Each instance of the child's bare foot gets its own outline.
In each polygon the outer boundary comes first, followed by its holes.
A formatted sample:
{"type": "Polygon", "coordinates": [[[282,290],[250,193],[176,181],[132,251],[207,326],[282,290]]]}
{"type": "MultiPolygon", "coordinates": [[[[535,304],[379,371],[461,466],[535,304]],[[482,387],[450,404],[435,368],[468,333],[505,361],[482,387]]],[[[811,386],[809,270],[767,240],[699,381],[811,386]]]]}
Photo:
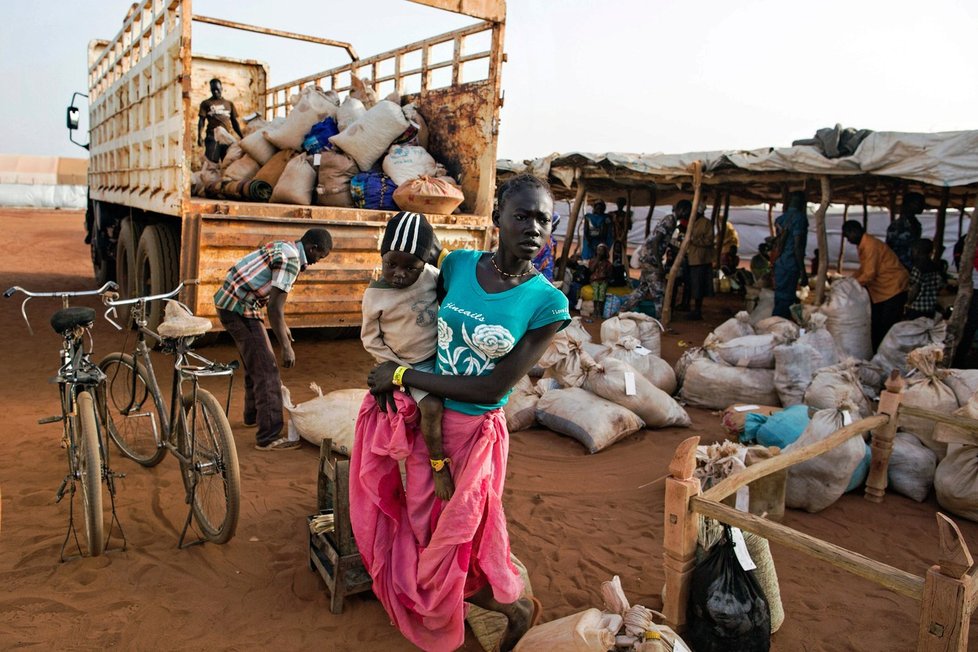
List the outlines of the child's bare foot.
{"type": "Polygon", "coordinates": [[[452,496],[454,492],[454,483],[448,468],[444,468],[440,471],[434,472],[433,476],[434,482],[434,489],[436,497],[444,501],[448,501],[452,496]]]}
{"type": "Polygon", "coordinates": [[[500,652],[510,652],[531,627],[534,613],[534,606],[530,599],[524,597],[513,604],[512,614],[507,614],[508,624],[499,645],[500,652]]]}

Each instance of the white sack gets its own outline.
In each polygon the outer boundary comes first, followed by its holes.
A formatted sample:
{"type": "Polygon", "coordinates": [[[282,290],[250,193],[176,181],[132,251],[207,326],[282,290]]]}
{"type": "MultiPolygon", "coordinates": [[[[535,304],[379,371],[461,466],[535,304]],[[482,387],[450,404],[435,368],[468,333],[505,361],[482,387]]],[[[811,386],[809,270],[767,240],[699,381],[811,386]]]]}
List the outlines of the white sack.
{"type": "MultiPolygon", "coordinates": [[[[928,346],[913,350],[907,356],[907,361],[913,371],[907,380],[907,387],[903,394],[902,405],[926,409],[945,414],[952,414],[958,407],[957,398],[951,388],[942,381],[948,373],[938,366],[943,357],[943,348],[939,346],[928,346]]],[[[899,424],[900,429],[915,434],[925,446],[931,450],[941,459],[947,453],[947,444],[934,440],[935,422],[931,419],[909,416],[901,416],[899,424]]]]}
{"type": "Polygon", "coordinates": [[[763,369],[774,369],[774,348],[783,341],[778,335],[769,333],[761,335],[751,335],[738,338],[725,342],[708,342],[704,347],[711,358],[718,362],[722,362],[732,366],[763,369]]]}
{"type": "Polygon", "coordinates": [[[304,205],[311,205],[317,178],[317,172],[309,162],[306,156],[299,154],[289,160],[274,187],[269,203],[280,203],[304,205]]]}
{"type": "Polygon", "coordinates": [[[574,338],[584,343],[592,341],[592,337],[583,325],[580,316],[572,317],[571,322],[562,332],[572,334],[574,338]]]}
{"type": "Polygon", "coordinates": [[[284,116],[273,120],[263,127],[247,135],[238,142],[246,154],[256,161],[260,166],[265,164],[278,150],[275,145],[266,138],[265,134],[276,129],[286,122],[284,116]]]}
{"type": "Polygon", "coordinates": [[[226,168],[244,156],[245,156],[245,152],[241,147],[239,142],[236,142],[230,146],[220,164],[223,170],[226,168]]]}
{"type": "Polygon", "coordinates": [[[585,379],[585,372],[582,363],[594,364],[593,358],[583,350],[584,342],[580,337],[580,333],[573,331],[567,332],[571,329],[565,329],[555,335],[547,349],[538,361],[536,366],[544,368],[544,378],[553,378],[564,387],[578,387],[582,385],[585,379]]]}
{"type": "Polygon", "coordinates": [[[750,323],[755,324],[764,319],[772,316],[774,304],[774,293],[772,289],[764,288],[760,290],[757,302],[750,314],[750,323]]]}
{"type": "Polygon", "coordinates": [[[305,136],[311,131],[313,126],[329,117],[336,116],[337,108],[320,88],[313,86],[308,86],[301,91],[299,100],[287,115],[283,124],[276,128],[266,130],[266,138],[279,149],[301,149],[305,136]]]}
{"type": "Polygon", "coordinates": [[[821,365],[821,357],[817,351],[810,346],[797,342],[789,345],[781,345],[774,348],[775,363],[774,384],[782,406],[788,407],[804,403],[804,396],[816,372],[821,365]]]}
{"type": "Polygon", "coordinates": [[[947,454],[937,465],[934,481],[937,499],[942,508],[958,516],[974,521],[978,521],[978,446],[962,444],[949,444],[947,454]]]}
{"type": "Polygon", "coordinates": [[[693,347],[686,350],[680,357],[675,365],[674,370],[678,386],[682,387],[687,369],[695,360],[702,359],[708,359],[706,352],[702,347],[693,347]]]}
{"type": "Polygon", "coordinates": [[[250,156],[245,154],[229,165],[223,171],[223,178],[236,181],[249,180],[253,178],[258,172],[261,166],[250,156]]]}
{"type": "Polygon", "coordinates": [[[383,99],[371,108],[352,124],[338,134],[329,138],[331,142],[353,158],[361,170],[369,170],[383,156],[395,139],[407,130],[410,126],[400,106],[383,99]]]}
{"type": "Polygon", "coordinates": [[[585,446],[589,453],[595,453],[609,446],[620,439],[636,432],[645,425],[640,418],[629,410],[579,388],[569,388],[547,391],[537,402],[536,418],[539,423],[550,430],[572,437],[585,446]]]}
{"type": "Polygon", "coordinates": [[[946,322],[925,317],[921,317],[913,320],[898,322],[892,326],[882,341],[872,362],[881,369],[884,378],[888,377],[892,369],[898,369],[903,376],[908,374],[910,370],[906,355],[912,350],[930,345],[938,345],[943,347],[946,334],[946,322]]]}
{"type": "Polygon", "coordinates": [[[947,376],[944,381],[954,392],[960,406],[966,405],[971,397],[978,389],[978,369],[948,369],[947,376]]]}
{"type": "Polygon", "coordinates": [[[734,367],[712,361],[708,358],[694,358],[685,370],[680,393],[681,398],[690,405],[714,409],[723,409],[734,403],[766,405],[779,405],[777,392],[774,387],[774,369],[754,369],[734,367]]]}
{"type": "MultiPolygon", "coordinates": [[[[866,446],[862,436],[854,435],[844,443],[816,457],[788,467],[785,506],[814,513],[827,508],[844,494],[853,474],[865,456],[866,446]]],[[[785,453],[817,443],[843,427],[846,420],[842,408],[821,409],[815,413],[802,435],[792,444],[785,448],[785,453]]],[[[850,413],[851,421],[858,420],[858,415],[850,413]]]]}
{"type": "Polygon", "coordinates": [[[632,312],[623,312],[602,323],[600,332],[602,344],[612,345],[626,335],[636,337],[646,349],[656,356],[661,356],[661,333],[664,329],[660,322],[654,318],[642,313],[632,312]]]}
{"type": "Polygon", "coordinates": [[[396,185],[400,186],[407,182],[423,176],[438,176],[438,165],[433,157],[422,147],[409,145],[399,145],[395,144],[390,147],[383,161],[382,167],[385,174],[393,180],[396,185]]]}
{"type": "Polygon", "coordinates": [[[626,363],[607,356],[602,364],[593,363],[585,366],[586,372],[585,389],[630,410],[641,418],[649,428],[676,426],[688,427],[692,423],[685,410],[671,397],[626,363]],[[629,381],[634,380],[634,393],[629,393],[629,381]]]}
{"type": "Polygon", "coordinates": [[[872,357],[871,324],[871,302],[868,292],[853,278],[847,277],[832,284],[828,302],[821,307],[820,311],[827,316],[826,327],[834,338],[839,348],[845,355],[866,361],[872,357]]]}
{"type": "Polygon", "coordinates": [[[897,432],[888,465],[888,484],[889,488],[918,502],[924,502],[934,482],[935,472],[938,462],[936,454],[922,443],[913,433],[897,432]]]}
{"type": "Polygon", "coordinates": [[[796,340],[799,336],[800,330],[797,324],[790,320],[780,317],[772,316],[759,321],[753,326],[757,335],[768,334],[776,334],[786,343],[796,340]]]}
{"type": "Polygon", "coordinates": [[[528,376],[524,376],[517,383],[503,408],[508,430],[512,432],[529,429],[535,424],[535,418],[536,406],[540,396],[533,381],[528,376]]]}
{"type": "Polygon", "coordinates": [[[361,101],[351,95],[347,97],[339,107],[336,114],[337,126],[341,132],[358,120],[366,113],[366,109],[361,101]]]}
{"type": "Polygon", "coordinates": [[[750,314],[745,311],[740,311],[734,317],[727,320],[712,331],[713,341],[724,342],[741,337],[755,334],[755,330],[751,325],[750,318],[750,314]]]}
{"type": "Polygon", "coordinates": [[[820,358],[818,365],[816,369],[837,364],[842,361],[843,357],[834,338],[826,327],[827,315],[820,313],[813,313],[806,322],[806,331],[798,336],[797,343],[809,346],[817,352],[820,358]]]}
{"type": "Polygon", "coordinates": [[[335,391],[324,395],[316,382],[309,385],[318,396],[297,405],[293,404],[288,388],[282,385],[283,405],[290,415],[289,427],[290,434],[293,430],[303,439],[318,446],[326,438],[331,439],[332,449],[347,456],[351,455],[357,418],[362,403],[369,390],[363,389],[347,389],[335,391]]]}
{"type": "Polygon", "coordinates": [[[811,408],[818,410],[833,409],[842,402],[851,404],[856,413],[853,418],[862,418],[870,416],[873,411],[870,403],[866,396],[852,360],[818,370],[805,393],[803,402],[811,408]]]}
{"type": "Polygon", "coordinates": [[[617,359],[628,364],[645,377],[657,387],[670,395],[674,394],[677,386],[675,373],[670,365],[659,357],[654,355],[642,346],[638,339],[625,336],[611,347],[605,350],[603,355],[593,356],[598,363],[607,358],[617,359]]]}

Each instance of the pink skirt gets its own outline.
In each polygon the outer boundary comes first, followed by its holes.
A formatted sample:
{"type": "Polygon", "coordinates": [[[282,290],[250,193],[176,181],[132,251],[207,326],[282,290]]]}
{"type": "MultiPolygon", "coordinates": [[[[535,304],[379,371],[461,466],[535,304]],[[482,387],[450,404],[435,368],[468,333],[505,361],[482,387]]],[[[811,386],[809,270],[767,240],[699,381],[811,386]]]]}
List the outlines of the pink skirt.
{"type": "Polygon", "coordinates": [[[464,643],[464,599],[489,585],[497,602],[512,603],[522,595],[524,585],[510,559],[510,547],[504,511],[501,504],[508,451],[508,434],[502,409],[474,416],[445,409],[443,419],[443,443],[456,489],[448,503],[436,498],[427,448],[419,428],[419,411],[414,401],[406,394],[396,393],[398,413],[382,413],[369,393],[360,408],[350,470],[351,525],[365,566],[373,580],[373,590],[400,631],[414,644],[429,652],[455,650],[464,643]],[[402,482],[398,460],[406,463],[406,486],[402,482]]]}

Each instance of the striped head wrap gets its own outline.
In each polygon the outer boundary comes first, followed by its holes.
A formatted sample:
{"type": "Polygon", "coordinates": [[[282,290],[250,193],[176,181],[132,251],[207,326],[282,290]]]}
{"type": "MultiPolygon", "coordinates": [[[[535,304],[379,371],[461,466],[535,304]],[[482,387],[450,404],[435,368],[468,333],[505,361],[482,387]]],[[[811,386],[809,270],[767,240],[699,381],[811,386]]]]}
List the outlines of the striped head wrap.
{"type": "Polygon", "coordinates": [[[401,211],[394,215],[387,224],[381,245],[381,256],[390,251],[399,251],[413,255],[422,260],[426,260],[434,239],[433,229],[423,214],[405,211],[401,211]]]}

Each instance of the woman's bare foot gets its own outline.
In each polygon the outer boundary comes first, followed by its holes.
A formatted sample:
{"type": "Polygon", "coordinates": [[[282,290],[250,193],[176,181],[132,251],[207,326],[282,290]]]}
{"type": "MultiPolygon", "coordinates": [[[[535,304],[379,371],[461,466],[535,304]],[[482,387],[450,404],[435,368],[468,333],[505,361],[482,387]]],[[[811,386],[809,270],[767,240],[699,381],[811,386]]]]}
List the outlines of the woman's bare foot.
{"type": "Polygon", "coordinates": [[[446,467],[440,471],[433,473],[434,487],[434,492],[437,497],[444,501],[450,500],[455,490],[453,479],[448,468],[446,467]]]}
{"type": "Polygon", "coordinates": [[[530,599],[524,597],[512,604],[511,613],[507,613],[508,625],[500,642],[499,648],[500,652],[510,652],[531,627],[534,608],[530,599]]]}

